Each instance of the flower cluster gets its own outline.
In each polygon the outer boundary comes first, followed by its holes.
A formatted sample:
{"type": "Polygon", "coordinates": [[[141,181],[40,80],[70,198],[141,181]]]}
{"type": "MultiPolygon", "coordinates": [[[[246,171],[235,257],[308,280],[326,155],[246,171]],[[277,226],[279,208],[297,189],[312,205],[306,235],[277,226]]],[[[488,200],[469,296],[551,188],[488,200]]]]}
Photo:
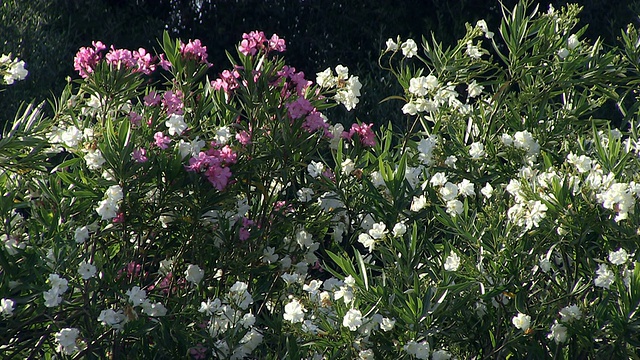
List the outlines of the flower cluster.
{"type": "Polygon", "coordinates": [[[207,53],[207,47],[202,45],[200,39],[194,39],[196,40],[191,40],[187,43],[180,43],[180,52],[183,58],[189,60],[195,60],[199,62],[204,64],[208,64],[207,61],[208,54],[207,53]]]}
{"type": "Polygon", "coordinates": [[[44,301],[45,306],[50,308],[58,306],[62,303],[62,296],[68,289],[68,280],[59,276],[58,274],[49,274],[48,281],[51,287],[51,288],[43,293],[44,301]]]}
{"type": "Polygon", "coordinates": [[[78,338],[80,333],[79,329],[75,328],[64,328],[55,334],[55,339],[58,344],[58,351],[66,355],[71,355],[78,351],[79,349],[77,345],[78,338]]]}
{"type": "Polygon", "coordinates": [[[341,65],[335,66],[335,73],[329,68],[317,74],[316,82],[321,88],[330,89],[335,89],[336,94],[332,97],[336,102],[344,105],[347,110],[351,110],[355,108],[359,101],[360,91],[362,86],[357,76],[349,76],[349,71],[347,67],[341,65]]]}
{"type": "MultiPolygon", "coordinates": [[[[119,49],[112,45],[106,53],[107,46],[100,41],[92,41],[92,47],[81,47],[74,57],[74,68],[82,78],[87,78],[92,74],[101,61],[103,61],[114,69],[127,69],[147,75],[152,74],[159,66],[165,70],[169,69],[171,65],[162,54],[158,57],[152,55],[146,49],[142,48],[133,51],[126,49],[119,49]]],[[[200,47],[198,43],[189,43],[181,47],[182,52],[185,59],[193,58],[207,60],[206,47],[200,47]]]]}
{"type": "Polygon", "coordinates": [[[221,192],[226,187],[232,174],[228,166],[237,162],[237,155],[227,144],[221,148],[214,142],[209,149],[205,152],[200,151],[197,156],[192,157],[189,161],[189,165],[185,167],[189,171],[203,173],[210,183],[221,192]]]}
{"type": "Polygon", "coordinates": [[[102,220],[110,220],[116,218],[118,214],[120,203],[124,196],[122,187],[118,185],[112,185],[106,190],[104,194],[105,198],[99,202],[95,210],[101,217],[102,220]]]}
{"type": "Polygon", "coordinates": [[[285,40],[274,34],[268,39],[263,32],[258,30],[243,34],[243,39],[237,49],[244,55],[256,55],[259,51],[263,51],[265,53],[269,53],[270,51],[283,52],[286,50],[286,45],[285,40]]]}
{"type": "Polygon", "coordinates": [[[202,302],[198,311],[208,317],[206,323],[209,336],[213,339],[213,354],[217,356],[230,356],[233,358],[241,359],[248,356],[261,344],[263,336],[255,325],[256,319],[252,313],[247,311],[249,307],[253,302],[251,294],[247,291],[248,287],[247,283],[238,281],[230,287],[228,294],[222,298],[208,299],[202,302]],[[234,343],[227,341],[232,333],[240,335],[234,343]]]}
{"type": "Polygon", "coordinates": [[[2,76],[2,82],[0,84],[5,83],[3,84],[12,85],[16,81],[20,81],[25,79],[29,72],[25,68],[25,62],[16,58],[12,58],[11,54],[8,55],[4,54],[0,58],[0,76],[2,76]]]}

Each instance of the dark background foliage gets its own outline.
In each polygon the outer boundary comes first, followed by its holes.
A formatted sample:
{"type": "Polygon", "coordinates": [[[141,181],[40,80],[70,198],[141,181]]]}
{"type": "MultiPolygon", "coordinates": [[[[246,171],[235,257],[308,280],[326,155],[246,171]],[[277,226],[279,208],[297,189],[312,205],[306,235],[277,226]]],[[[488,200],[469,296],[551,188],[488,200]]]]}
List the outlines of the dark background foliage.
{"type": "MultiPolygon", "coordinates": [[[[309,79],[315,79],[315,73],[328,67],[343,64],[349,67],[352,73],[359,75],[364,86],[361,102],[353,115],[366,122],[385,123],[398,113],[396,103],[377,104],[380,100],[394,93],[394,85],[377,67],[377,58],[387,38],[399,35],[404,39],[411,37],[417,40],[432,33],[447,46],[464,34],[464,22],[474,23],[481,18],[486,20],[495,33],[502,13],[499,1],[453,0],[420,0],[408,1],[384,0],[134,0],[3,0],[0,9],[0,54],[10,53],[24,60],[30,73],[25,81],[19,82],[0,93],[0,124],[12,119],[22,101],[43,101],[59,94],[67,77],[76,78],[73,68],[73,58],[78,48],[97,40],[123,48],[135,49],[141,47],[158,49],[158,40],[164,30],[184,40],[199,38],[208,47],[209,59],[214,65],[210,73],[211,78],[228,66],[225,50],[232,51],[245,31],[262,30],[269,36],[276,33],[287,40],[287,57],[289,64],[306,73],[309,79]]],[[[629,23],[638,24],[640,1],[583,0],[582,22],[589,25],[586,36],[592,39],[602,36],[607,44],[615,45],[621,29],[629,23]]],[[[550,2],[557,8],[568,1],[540,1],[540,11],[546,11],[550,2]]],[[[511,8],[517,0],[504,0],[505,7],[511,8]]]]}

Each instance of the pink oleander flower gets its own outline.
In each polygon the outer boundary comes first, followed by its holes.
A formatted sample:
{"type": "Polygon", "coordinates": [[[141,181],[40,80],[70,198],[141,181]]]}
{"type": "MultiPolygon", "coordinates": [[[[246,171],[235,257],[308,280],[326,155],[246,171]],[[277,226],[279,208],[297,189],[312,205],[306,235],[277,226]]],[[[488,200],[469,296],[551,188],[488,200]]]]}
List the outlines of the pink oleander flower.
{"type": "Polygon", "coordinates": [[[206,359],[207,357],[207,348],[203,346],[201,345],[203,344],[197,344],[197,345],[189,350],[189,354],[195,359],[199,360],[200,359],[206,359]]]}
{"type": "Polygon", "coordinates": [[[113,223],[123,223],[125,219],[124,218],[124,214],[123,212],[119,212],[112,220],[113,223]]]}
{"type": "Polygon", "coordinates": [[[165,295],[169,294],[171,285],[173,280],[173,277],[172,272],[168,272],[160,281],[157,285],[158,286],[151,284],[148,288],[149,291],[158,290],[162,291],[165,295]]]}
{"type": "Polygon", "coordinates": [[[296,91],[299,96],[303,96],[307,88],[312,85],[312,82],[306,79],[305,76],[304,72],[299,72],[292,74],[290,77],[291,81],[295,84],[296,88],[296,91]]]}
{"type": "Polygon", "coordinates": [[[280,201],[276,201],[276,203],[274,205],[274,210],[277,211],[283,208],[287,205],[286,201],[282,200],[280,201]]]}
{"type": "Polygon", "coordinates": [[[303,129],[311,133],[313,133],[321,129],[323,130],[323,133],[328,133],[329,125],[329,124],[324,121],[320,112],[319,112],[314,109],[312,112],[308,114],[302,126],[303,129]]]}
{"type": "Polygon", "coordinates": [[[154,63],[154,57],[143,48],[139,48],[138,50],[133,52],[133,58],[137,65],[137,71],[144,73],[146,75],[150,75],[156,69],[156,65],[154,63]]]}
{"type": "Polygon", "coordinates": [[[220,191],[224,189],[227,186],[232,175],[231,171],[228,166],[235,163],[237,159],[237,155],[229,146],[225,146],[221,149],[214,148],[217,146],[215,142],[211,144],[211,148],[205,152],[201,152],[196,156],[192,157],[189,161],[189,165],[185,166],[185,170],[193,172],[202,172],[207,179],[214,187],[220,191]]]}
{"type": "Polygon", "coordinates": [[[232,164],[236,163],[237,159],[237,153],[233,151],[231,147],[227,145],[226,144],[219,152],[219,159],[226,164],[232,164]]]}
{"type": "Polygon", "coordinates": [[[302,97],[300,97],[295,100],[291,102],[286,104],[289,116],[293,119],[298,119],[308,114],[314,110],[314,108],[310,101],[302,97]]]}
{"type": "Polygon", "coordinates": [[[206,46],[202,46],[201,41],[197,39],[192,41],[190,40],[187,44],[181,43],[180,47],[180,51],[184,59],[193,60],[200,61],[198,62],[207,64],[207,59],[208,55],[206,46]]]}
{"type": "MultiPolygon", "coordinates": [[[[312,82],[306,79],[304,72],[296,72],[296,69],[293,67],[285,65],[281,70],[277,72],[278,76],[290,80],[295,86],[297,95],[302,97],[305,93],[307,88],[311,86],[312,82]]],[[[285,83],[283,91],[287,93],[289,88],[291,84],[285,83]]],[[[289,94],[284,94],[283,97],[287,98],[289,94]]],[[[277,79],[276,82],[277,83],[281,81],[281,79],[277,79]]]]}
{"type": "Polygon", "coordinates": [[[278,52],[282,52],[286,51],[286,44],[284,39],[278,37],[278,35],[274,34],[273,34],[269,41],[268,41],[270,49],[278,52]]]}
{"type": "Polygon", "coordinates": [[[93,45],[96,52],[99,52],[105,50],[107,47],[100,41],[92,41],[92,45],[93,45]]]}
{"type": "Polygon", "coordinates": [[[177,90],[175,92],[171,90],[165,92],[162,98],[162,103],[166,110],[168,115],[183,115],[183,109],[184,105],[182,99],[183,95],[181,91],[177,90]]]}
{"type": "Polygon", "coordinates": [[[227,185],[232,175],[231,170],[227,167],[213,166],[209,167],[205,174],[205,175],[209,181],[217,190],[222,191],[227,185]]]}
{"type": "Polygon", "coordinates": [[[343,133],[343,138],[351,140],[354,134],[358,134],[361,143],[365,146],[372,147],[376,145],[375,135],[371,129],[374,124],[353,124],[349,132],[350,133],[343,133]]]}
{"type": "Polygon", "coordinates": [[[132,125],[132,126],[137,127],[139,127],[141,124],[142,116],[133,111],[132,110],[129,114],[129,118],[132,125]]]}
{"type": "Polygon", "coordinates": [[[244,130],[243,130],[235,134],[236,141],[237,139],[241,144],[245,146],[251,143],[251,138],[249,134],[244,130]]]}
{"type": "Polygon", "coordinates": [[[168,136],[166,136],[161,132],[156,132],[154,135],[155,145],[159,147],[161,149],[167,149],[169,144],[170,144],[171,140],[168,136]]]}
{"type": "Polygon", "coordinates": [[[139,277],[142,273],[142,265],[133,261],[129,263],[128,263],[126,267],[122,269],[117,272],[117,277],[118,279],[125,275],[125,271],[127,277],[132,278],[139,277]]]}
{"type": "Polygon", "coordinates": [[[148,106],[154,106],[160,104],[162,100],[162,97],[155,91],[151,91],[148,95],[144,96],[143,100],[145,105],[148,106]]]}
{"type": "Polygon", "coordinates": [[[243,34],[243,39],[240,44],[238,50],[244,55],[256,55],[257,51],[263,49],[265,45],[263,44],[267,41],[263,31],[250,31],[252,32],[243,34]]]}
{"type": "Polygon", "coordinates": [[[253,82],[256,83],[257,83],[259,79],[262,75],[262,72],[257,70],[253,70],[252,72],[253,76],[253,82]]]}
{"type": "Polygon", "coordinates": [[[240,73],[236,70],[230,71],[225,69],[221,74],[219,78],[211,82],[211,86],[216,90],[222,90],[226,93],[229,93],[238,88],[239,82],[236,80],[240,78],[240,73]]]}
{"type": "Polygon", "coordinates": [[[95,67],[101,59],[100,52],[107,48],[102,42],[98,41],[92,42],[93,48],[85,47],[81,47],[74,58],[74,69],[78,72],[81,77],[86,78],[94,71],[95,67]]]}
{"type": "Polygon", "coordinates": [[[159,64],[162,68],[163,70],[168,71],[171,67],[172,66],[170,62],[166,59],[165,54],[160,54],[159,57],[159,64]]]}
{"type": "Polygon", "coordinates": [[[106,58],[108,64],[118,69],[125,68],[131,68],[135,67],[136,63],[130,50],[124,49],[117,49],[112,45],[110,50],[105,56],[105,60],[106,58]]]}
{"type": "Polygon", "coordinates": [[[221,161],[217,156],[213,155],[208,152],[204,152],[200,151],[197,157],[192,157],[189,161],[189,165],[185,166],[187,170],[196,172],[205,171],[210,167],[217,167],[221,165],[221,161]]]}
{"type": "Polygon", "coordinates": [[[133,159],[138,163],[143,163],[147,161],[148,161],[148,157],[146,155],[146,150],[143,148],[139,148],[135,150],[134,150],[132,154],[133,159]]]}
{"type": "Polygon", "coordinates": [[[242,217],[242,225],[239,231],[239,238],[242,242],[246,240],[250,237],[250,233],[251,227],[255,225],[255,222],[246,217],[242,217]]]}
{"type": "Polygon", "coordinates": [[[322,173],[322,177],[323,176],[333,182],[335,182],[335,175],[331,169],[330,168],[326,168],[322,173]]]}
{"type": "Polygon", "coordinates": [[[278,71],[277,74],[282,77],[287,78],[292,78],[295,73],[295,68],[287,65],[284,65],[281,70],[278,71]]]}

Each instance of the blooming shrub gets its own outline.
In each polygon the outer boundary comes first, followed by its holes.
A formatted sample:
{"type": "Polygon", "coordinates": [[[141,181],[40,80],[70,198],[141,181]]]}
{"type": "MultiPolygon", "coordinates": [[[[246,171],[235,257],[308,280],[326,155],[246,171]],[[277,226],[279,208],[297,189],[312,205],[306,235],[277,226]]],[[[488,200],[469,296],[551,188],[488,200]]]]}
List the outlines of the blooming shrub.
{"type": "Polygon", "coordinates": [[[206,48],[198,39],[185,43],[163,37],[161,54],[120,49],[97,42],[79,51],[73,63],[79,75],[54,104],[54,116],[46,118],[38,108],[27,107],[0,141],[3,225],[0,287],[1,349],[10,356],[110,357],[117,358],[360,358],[630,358],[639,355],[640,268],[637,264],[640,224],[636,204],[640,194],[637,123],[638,33],[632,26],[622,33],[622,47],[607,50],[600,41],[589,42],[576,27],[578,6],[542,12],[519,5],[506,13],[499,30],[478,21],[453,48],[443,49],[434,38],[421,46],[411,39],[389,39],[379,61],[400,83],[405,92],[392,97],[411,131],[396,134],[391,125],[377,129],[372,120],[347,125],[326,117],[322,111],[341,104],[347,111],[357,106],[362,85],[343,65],[320,72],[312,79],[284,62],[285,40],[256,31],[244,34],[227,70],[212,75],[206,48]]]}

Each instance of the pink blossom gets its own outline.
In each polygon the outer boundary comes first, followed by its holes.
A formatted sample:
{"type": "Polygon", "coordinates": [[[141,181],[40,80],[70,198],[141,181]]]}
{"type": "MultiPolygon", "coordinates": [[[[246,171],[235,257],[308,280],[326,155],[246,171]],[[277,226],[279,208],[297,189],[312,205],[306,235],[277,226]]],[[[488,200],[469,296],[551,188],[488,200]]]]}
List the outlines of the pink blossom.
{"type": "Polygon", "coordinates": [[[132,110],[129,114],[129,118],[131,123],[134,127],[139,127],[141,123],[142,117],[142,116],[133,111],[132,110]]]}
{"type": "Polygon", "coordinates": [[[234,90],[239,86],[237,79],[240,78],[240,73],[236,70],[230,71],[225,69],[221,74],[219,78],[212,82],[212,87],[217,90],[222,90],[226,92],[224,93],[229,93],[234,90]]]}
{"type": "Polygon", "coordinates": [[[138,50],[133,52],[133,58],[136,62],[138,71],[139,71],[149,76],[155,70],[156,66],[154,63],[154,58],[143,48],[139,48],[138,50]]]}
{"type": "Polygon", "coordinates": [[[219,156],[222,161],[226,164],[232,164],[236,163],[237,159],[237,153],[232,150],[228,145],[225,145],[219,152],[219,156]]]}
{"type": "Polygon", "coordinates": [[[184,59],[200,61],[198,62],[202,63],[207,63],[207,59],[208,55],[206,46],[202,46],[201,41],[197,39],[192,41],[190,40],[187,44],[181,43],[180,47],[180,51],[184,59]]]}
{"type": "Polygon", "coordinates": [[[331,169],[330,168],[326,168],[322,173],[322,177],[323,176],[333,182],[335,182],[335,175],[331,169]]]}
{"type": "Polygon", "coordinates": [[[119,278],[126,272],[127,277],[134,278],[134,277],[138,277],[141,275],[142,271],[142,265],[133,261],[129,263],[128,263],[126,267],[122,269],[117,272],[117,278],[119,278]]]}
{"type": "Polygon", "coordinates": [[[293,119],[297,119],[303,117],[315,109],[311,104],[310,101],[302,97],[299,97],[294,101],[286,104],[288,111],[289,116],[293,119]]]}
{"type": "Polygon", "coordinates": [[[199,152],[198,157],[192,157],[189,161],[189,165],[185,167],[188,171],[192,171],[197,172],[206,170],[210,167],[215,167],[220,166],[221,161],[218,157],[210,155],[206,152],[199,152]]]}
{"type": "Polygon", "coordinates": [[[320,113],[314,109],[306,118],[302,126],[302,128],[311,133],[315,132],[320,129],[323,129],[323,132],[326,133],[329,127],[329,124],[325,122],[320,113]]]}
{"type": "Polygon", "coordinates": [[[173,275],[172,277],[172,272],[168,272],[166,276],[162,278],[160,282],[157,287],[153,285],[150,285],[149,288],[150,291],[159,288],[163,293],[168,294],[169,292],[170,285],[172,281],[173,275]]]}
{"type": "Polygon", "coordinates": [[[225,146],[221,149],[215,149],[216,144],[212,143],[210,149],[205,152],[200,152],[197,156],[193,157],[189,160],[189,165],[185,166],[187,171],[198,172],[203,172],[208,181],[217,189],[220,191],[226,187],[232,175],[231,171],[227,166],[236,162],[237,156],[229,146],[225,146]]]}
{"type": "Polygon", "coordinates": [[[256,55],[257,51],[263,49],[265,45],[266,39],[264,32],[260,31],[250,31],[252,32],[243,34],[243,39],[240,44],[238,50],[244,55],[256,55]]]}
{"type": "Polygon", "coordinates": [[[227,167],[213,166],[208,169],[205,175],[209,181],[217,190],[221,191],[227,186],[228,182],[232,175],[231,170],[227,167]]]}
{"type": "Polygon", "coordinates": [[[162,99],[160,95],[155,92],[157,91],[150,91],[148,95],[144,96],[143,100],[145,105],[148,106],[154,106],[160,104],[160,103],[162,99]]]}
{"type": "Polygon", "coordinates": [[[276,203],[274,205],[274,210],[277,211],[283,208],[288,204],[285,203],[287,202],[283,200],[281,201],[276,201],[276,203]]]}
{"type": "Polygon", "coordinates": [[[177,90],[175,92],[171,90],[165,92],[162,98],[162,103],[166,110],[168,115],[183,115],[183,109],[184,105],[182,99],[183,95],[181,91],[177,90]]]}
{"type": "Polygon", "coordinates": [[[131,68],[135,66],[135,62],[132,55],[131,51],[126,49],[115,49],[113,45],[112,45],[110,50],[105,56],[107,63],[119,69],[123,68],[131,68]]]}
{"type": "Polygon", "coordinates": [[[92,45],[93,45],[96,52],[99,52],[106,49],[106,45],[105,45],[100,41],[92,41],[92,45]]]}
{"type": "Polygon", "coordinates": [[[346,138],[352,140],[353,134],[358,134],[361,143],[366,146],[371,147],[376,145],[375,135],[371,129],[374,124],[353,124],[346,138]]]}
{"type": "Polygon", "coordinates": [[[171,140],[168,136],[166,136],[161,132],[156,132],[154,135],[155,145],[162,149],[167,149],[169,144],[170,144],[171,140]]]}
{"type": "Polygon", "coordinates": [[[243,241],[247,240],[250,236],[250,232],[249,230],[245,228],[241,228],[239,231],[239,238],[242,242],[243,241]]]}
{"type": "Polygon", "coordinates": [[[119,212],[116,216],[116,217],[113,218],[112,222],[115,223],[123,223],[124,221],[124,214],[123,212],[119,212]]]}
{"type": "Polygon", "coordinates": [[[242,226],[239,231],[239,238],[242,242],[246,240],[250,237],[250,233],[251,227],[255,225],[255,222],[246,217],[242,217],[242,226]]]}
{"type": "Polygon", "coordinates": [[[261,75],[262,77],[262,72],[257,70],[253,70],[252,72],[253,76],[253,82],[256,83],[257,83],[260,77],[261,75]]]}
{"type": "Polygon", "coordinates": [[[290,77],[291,81],[296,85],[296,91],[299,96],[302,96],[305,92],[308,87],[311,86],[312,82],[306,79],[305,80],[305,76],[304,72],[299,72],[292,74],[290,77]]]}
{"type": "Polygon", "coordinates": [[[160,54],[159,57],[159,64],[162,68],[163,70],[168,71],[171,67],[172,66],[170,62],[166,59],[165,54],[160,54]]]}
{"type": "Polygon", "coordinates": [[[96,65],[97,65],[101,58],[100,52],[106,48],[102,42],[98,41],[97,42],[93,41],[93,48],[85,47],[81,47],[74,58],[74,69],[78,72],[81,77],[86,78],[94,71],[96,65]]]}
{"type": "Polygon", "coordinates": [[[287,78],[291,78],[295,73],[295,68],[287,65],[284,65],[281,70],[280,69],[277,73],[279,76],[287,78]]]}
{"type": "Polygon", "coordinates": [[[238,140],[241,144],[246,146],[247,145],[251,143],[251,138],[249,134],[244,130],[242,130],[235,135],[236,140],[238,140]]]}
{"type": "Polygon", "coordinates": [[[286,50],[286,46],[285,41],[284,39],[278,37],[278,35],[274,34],[273,34],[271,38],[269,40],[269,48],[278,52],[283,52],[286,50]]]}
{"type": "Polygon", "coordinates": [[[146,155],[146,150],[143,148],[139,148],[135,150],[134,150],[132,154],[133,159],[138,163],[143,163],[147,161],[148,161],[148,159],[146,155]]]}
{"type": "Polygon", "coordinates": [[[207,355],[207,348],[203,346],[201,345],[203,344],[197,344],[197,345],[189,350],[189,354],[193,356],[193,358],[197,360],[202,359],[206,359],[207,355]]]}

